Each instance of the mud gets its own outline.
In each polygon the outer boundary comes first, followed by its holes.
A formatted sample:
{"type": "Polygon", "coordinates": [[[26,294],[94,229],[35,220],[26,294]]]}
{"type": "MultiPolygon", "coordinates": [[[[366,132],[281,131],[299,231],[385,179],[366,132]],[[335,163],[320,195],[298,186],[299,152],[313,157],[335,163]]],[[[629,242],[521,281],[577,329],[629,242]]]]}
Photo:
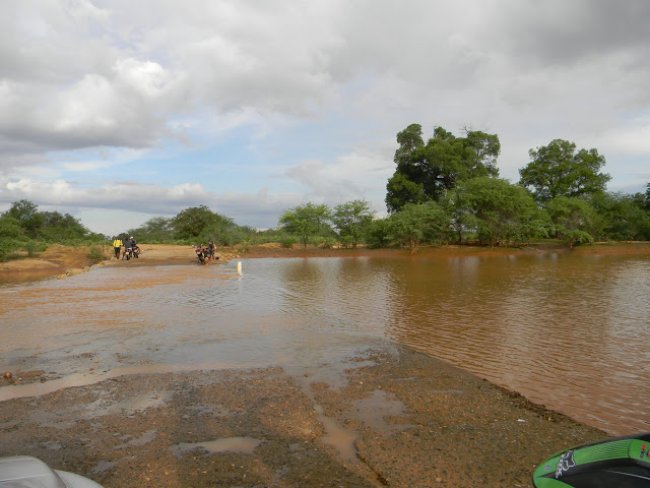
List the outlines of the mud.
{"type": "Polygon", "coordinates": [[[80,473],[108,487],[382,487],[459,487],[480,486],[503,487],[529,486],[533,467],[556,450],[606,437],[602,432],[583,426],[437,360],[400,346],[390,351],[377,351],[358,358],[359,366],[345,371],[346,384],[332,385],[308,376],[294,377],[279,368],[122,376],[87,386],[63,389],[43,396],[20,398],[0,403],[0,455],[31,454],[56,468],[80,473]]]}

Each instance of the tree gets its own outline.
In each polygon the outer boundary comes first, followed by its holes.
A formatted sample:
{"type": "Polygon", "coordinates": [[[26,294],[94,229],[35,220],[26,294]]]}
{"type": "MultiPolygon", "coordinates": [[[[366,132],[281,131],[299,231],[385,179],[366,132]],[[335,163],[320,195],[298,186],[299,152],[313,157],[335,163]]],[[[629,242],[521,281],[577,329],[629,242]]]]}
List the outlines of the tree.
{"type": "Polygon", "coordinates": [[[423,204],[408,204],[400,211],[389,216],[388,236],[392,244],[407,247],[414,251],[417,246],[422,243],[439,244],[446,239],[449,226],[449,219],[442,207],[435,202],[430,201],[423,204]]]}
{"type": "Polygon", "coordinates": [[[373,215],[370,210],[368,202],[360,200],[354,200],[335,207],[332,216],[332,221],[337,230],[340,241],[346,246],[350,245],[355,248],[362,238],[369,224],[373,220],[373,215]]]}
{"type": "Polygon", "coordinates": [[[13,203],[9,210],[5,213],[9,216],[14,218],[24,230],[28,237],[32,238],[36,238],[43,223],[43,218],[42,214],[38,212],[37,206],[33,203],[27,200],[20,200],[20,201],[13,203]]]}
{"type": "Polygon", "coordinates": [[[603,193],[594,196],[591,200],[591,204],[598,214],[603,226],[602,232],[606,237],[617,240],[646,240],[650,239],[650,214],[644,210],[643,201],[638,198],[639,194],[635,195],[630,195],[610,193],[603,193]]]}
{"type": "Polygon", "coordinates": [[[543,202],[550,200],[559,196],[572,197],[587,196],[604,191],[606,184],[611,178],[608,174],[598,172],[605,164],[605,158],[594,149],[576,151],[576,144],[565,140],[555,139],[547,145],[528,151],[532,161],[523,168],[519,170],[520,178],[519,184],[533,190],[537,200],[543,202]]]}
{"type": "Polygon", "coordinates": [[[465,130],[465,137],[457,137],[441,127],[435,128],[433,136],[425,145],[421,136],[421,125],[412,124],[397,135],[397,140],[400,145],[395,154],[396,171],[388,183],[386,201],[389,212],[399,211],[406,203],[419,203],[426,200],[439,201],[450,189],[455,188],[459,182],[479,176],[498,176],[496,160],[500,151],[500,144],[497,136],[479,131],[465,130]]]}
{"type": "Polygon", "coordinates": [[[199,238],[204,231],[210,226],[216,229],[221,227],[234,225],[232,220],[228,218],[211,211],[207,206],[203,205],[196,207],[191,207],[183,210],[172,219],[172,226],[177,238],[186,239],[194,239],[199,238]]]}
{"type": "Polygon", "coordinates": [[[555,237],[562,239],[571,246],[580,244],[593,242],[594,238],[599,237],[602,231],[603,223],[601,218],[591,204],[583,198],[573,197],[559,196],[547,202],[546,209],[553,223],[555,237]]]}
{"type": "Polygon", "coordinates": [[[403,164],[407,164],[412,153],[417,149],[424,147],[424,141],[422,137],[422,129],[420,124],[411,124],[405,129],[397,134],[397,141],[399,146],[395,153],[394,160],[397,165],[403,164]]]}
{"type": "Polygon", "coordinates": [[[527,242],[531,237],[545,233],[545,224],[544,215],[538,207],[531,195],[524,188],[510,183],[506,180],[484,176],[465,181],[452,194],[452,201],[455,207],[455,211],[465,216],[465,220],[461,225],[473,224],[474,228],[466,227],[466,230],[474,230],[480,242],[492,246],[499,243],[509,244],[527,242]]]}
{"type": "Polygon", "coordinates": [[[310,202],[305,205],[296,207],[284,212],[280,219],[280,223],[284,230],[299,237],[299,238],[305,248],[310,239],[319,235],[326,235],[332,232],[329,222],[331,218],[331,211],[326,205],[322,204],[317,205],[310,202]]]}
{"type": "Polygon", "coordinates": [[[394,175],[389,180],[387,184],[387,195],[385,201],[389,212],[397,212],[404,206],[409,203],[422,203],[427,200],[422,183],[415,183],[402,173],[396,171],[394,175]]]}
{"type": "Polygon", "coordinates": [[[68,241],[82,239],[89,236],[90,232],[79,220],[67,213],[65,215],[55,211],[53,212],[41,212],[42,222],[38,237],[52,242],[68,241]]]}
{"type": "Polygon", "coordinates": [[[388,218],[383,218],[379,219],[375,219],[371,221],[366,232],[366,242],[369,248],[381,248],[390,247],[391,243],[390,238],[390,223],[388,218]]]}
{"type": "Polygon", "coordinates": [[[173,219],[162,217],[155,217],[148,220],[140,227],[128,230],[128,234],[136,237],[140,241],[151,243],[160,242],[171,240],[174,234],[173,223],[173,219]]]}

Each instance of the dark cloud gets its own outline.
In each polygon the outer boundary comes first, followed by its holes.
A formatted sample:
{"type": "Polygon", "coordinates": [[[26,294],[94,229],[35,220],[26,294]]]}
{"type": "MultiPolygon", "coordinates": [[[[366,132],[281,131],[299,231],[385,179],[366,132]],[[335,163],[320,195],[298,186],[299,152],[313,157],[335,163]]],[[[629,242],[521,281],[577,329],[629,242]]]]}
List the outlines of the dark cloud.
{"type": "MultiPolygon", "coordinates": [[[[619,1],[601,0],[549,0],[541,2],[530,0],[506,2],[490,14],[488,23],[482,32],[487,41],[493,40],[495,47],[501,46],[505,51],[514,55],[521,61],[548,64],[570,64],[586,60],[601,58],[624,52],[634,60],[640,61],[646,59],[650,51],[650,2],[643,0],[623,0],[619,1]]],[[[647,70],[647,63],[643,62],[642,67],[647,70]]]]}

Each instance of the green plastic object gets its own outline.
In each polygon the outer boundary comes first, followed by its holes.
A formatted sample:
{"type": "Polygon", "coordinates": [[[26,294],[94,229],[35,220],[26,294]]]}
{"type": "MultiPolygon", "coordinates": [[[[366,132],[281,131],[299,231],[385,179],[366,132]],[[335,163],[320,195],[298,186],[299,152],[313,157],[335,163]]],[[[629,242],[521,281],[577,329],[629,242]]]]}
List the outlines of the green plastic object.
{"type": "Polygon", "coordinates": [[[555,454],[538,466],[533,473],[533,487],[541,488],[650,488],[650,432],[632,436],[609,439],[595,443],[572,448],[555,454]]]}

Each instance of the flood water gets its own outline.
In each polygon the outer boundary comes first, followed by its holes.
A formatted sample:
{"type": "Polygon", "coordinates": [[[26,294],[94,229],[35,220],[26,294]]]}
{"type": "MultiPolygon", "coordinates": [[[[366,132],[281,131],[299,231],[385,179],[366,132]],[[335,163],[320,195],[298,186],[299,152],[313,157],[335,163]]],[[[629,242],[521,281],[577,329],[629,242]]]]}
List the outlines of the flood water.
{"type": "Polygon", "coordinates": [[[243,274],[237,274],[236,263],[206,266],[103,267],[66,279],[0,288],[0,366],[6,370],[43,371],[44,382],[0,387],[0,400],[45,393],[68,386],[88,384],[126,373],[279,366],[299,378],[306,371],[333,384],[358,353],[401,343],[447,361],[585,423],[618,435],[650,430],[650,267],[649,256],[587,256],[558,251],[535,255],[489,256],[438,254],[392,257],[242,259],[243,274]]]}

